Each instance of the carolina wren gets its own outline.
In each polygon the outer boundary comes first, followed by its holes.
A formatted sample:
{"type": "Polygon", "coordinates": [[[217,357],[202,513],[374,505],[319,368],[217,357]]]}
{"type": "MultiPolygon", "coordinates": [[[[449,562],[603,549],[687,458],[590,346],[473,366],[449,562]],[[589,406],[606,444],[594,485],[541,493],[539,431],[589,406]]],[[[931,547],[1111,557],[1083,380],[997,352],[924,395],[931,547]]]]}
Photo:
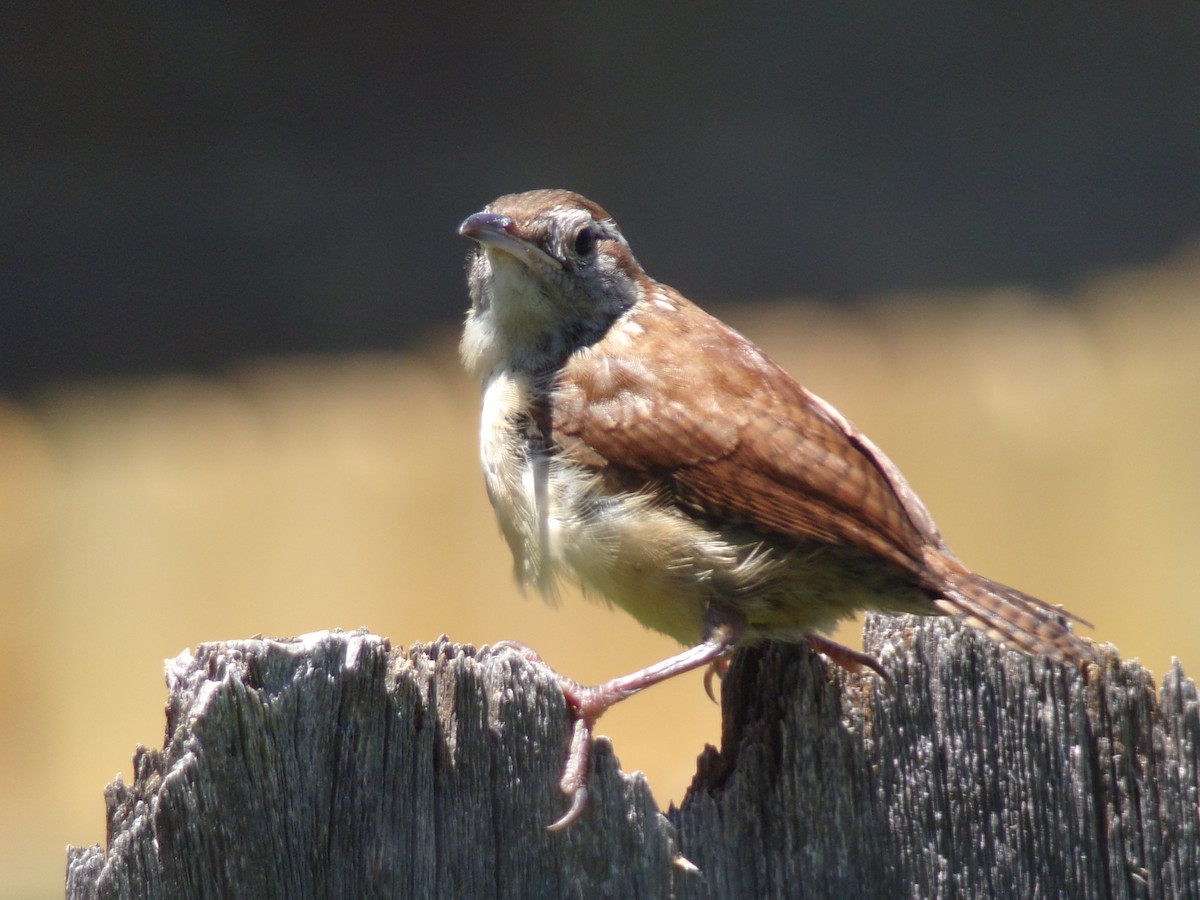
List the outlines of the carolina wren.
{"type": "Polygon", "coordinates": [[[746,338],[643,272],[613,218],[595,203],[564,190],[541,190],[501,197],[463,222],[458,232],[475,242],[467,270],[471,304],[460,348],[465,367],[483,381],[481,453],[487,492],[514,558],[516,579],[552,597],[558,579],[570,579],[690,648],[673,658],[598,686],[586,687],[559,677],[576,722],[561,787],[571,798],[570,810],[552,827],[564,827],[580,815],[587,798],[587,759],[593,724],[606,709],[632,693],[682,672],[708,665],[711,673],[736,646],[764,639],[804,641],[842,665],[883,670],[870,658],[816,635],[859,610],[956,616],[1023,652],[1076,661],[1089,660],[1092,651],[1069,628],[1065,611],[971,572],[948,548],[923,505],[889,458],[830,405],[806,390],[746,338]]]}

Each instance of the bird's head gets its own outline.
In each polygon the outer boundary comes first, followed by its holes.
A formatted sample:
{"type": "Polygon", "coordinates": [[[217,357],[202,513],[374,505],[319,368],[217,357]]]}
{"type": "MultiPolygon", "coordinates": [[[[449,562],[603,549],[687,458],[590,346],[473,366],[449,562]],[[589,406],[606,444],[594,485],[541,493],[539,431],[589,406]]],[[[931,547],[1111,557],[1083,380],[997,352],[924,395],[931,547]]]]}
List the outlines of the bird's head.
{"type": "Polygon", "coordinates": [[[480,376],[501,367],[536,370],[554,365],[575,349],[596,340],[643,295],[646,278],[616,223],[600,206],[577,194],[562,190],[541,190],[503,196],[463,221],[458,232],[476,243],[468,260],[468,283],[472,301],[460,350],[467,369],[480,376]]]}

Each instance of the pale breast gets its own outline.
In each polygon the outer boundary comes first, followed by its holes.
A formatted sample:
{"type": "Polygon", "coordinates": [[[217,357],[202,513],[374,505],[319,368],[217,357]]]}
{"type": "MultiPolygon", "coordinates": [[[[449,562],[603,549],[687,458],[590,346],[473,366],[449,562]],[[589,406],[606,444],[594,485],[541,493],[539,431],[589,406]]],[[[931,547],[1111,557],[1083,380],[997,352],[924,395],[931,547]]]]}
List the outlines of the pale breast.
{"type": "Polygon", "coordinates": [[[540,464],[536,447],[530,439],[528,416],[532,394],[532,383],[528,377],[501,371],[484,380],[480,441],[481,460],[488,496],[502,531],[514,557],[514,575],[521,585],[535,585],[544,592],[553,592],[553,574],[543,560],[547,510],[538,508],[535,470],[540,464]]]}
{"type": "Polygon", "coordinates": [[[610,493],[595,470],[562,457],[548,446],[533,413],[536,397],[534,381],[525,374],[505,371],[495,374],[485,383],[481,435],[481,457],[488,493],[503,533],[513,554],[517,581],[537,588],[545,597],[553,599],[558,578],[579,582],[589,595],[619,605],[645,625],[688,643],[699,640],[703,618],[710,603],[739,594],[762,578],[770,561],[741,542],[732,542],[646,491],[610,493]]]}

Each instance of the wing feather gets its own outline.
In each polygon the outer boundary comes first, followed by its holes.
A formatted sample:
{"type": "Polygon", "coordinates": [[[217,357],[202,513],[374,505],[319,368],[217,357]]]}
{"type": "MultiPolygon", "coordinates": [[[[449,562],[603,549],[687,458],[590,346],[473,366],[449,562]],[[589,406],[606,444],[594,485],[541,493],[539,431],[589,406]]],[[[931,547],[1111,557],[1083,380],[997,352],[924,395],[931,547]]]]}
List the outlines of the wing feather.
{"type": "Polygon", "coordinates": [[[662,288],[654,315],[640,315],[636,307],[599,342],[575,354],[563,369],[552,413],[553,439],[569,457],[627,483],[641,483],[666,492],[693,516],[742,524],[787,542],[813,540],[857,547],[887,558],[910,573],[922,574],[925,548],[945,547],[927,512],[889,459],[829,405],[805,390],[754,345],[668,288],[662,288]],[[699,366],[705,377],[694,377],[699,366]]]}

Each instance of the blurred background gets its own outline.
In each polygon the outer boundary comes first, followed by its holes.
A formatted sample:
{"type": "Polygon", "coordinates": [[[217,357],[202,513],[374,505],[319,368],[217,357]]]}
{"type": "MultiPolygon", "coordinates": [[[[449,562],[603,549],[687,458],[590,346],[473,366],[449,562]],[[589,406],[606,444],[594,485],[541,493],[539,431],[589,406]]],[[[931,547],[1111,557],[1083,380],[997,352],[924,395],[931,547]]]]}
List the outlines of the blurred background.
{"type": "MultiPolygon", "coordinates": [[[[61,896],[65,845],[104,841],[103,785],[129,769],[134,746],[163,741],[163,660],[203,641],[366,626],[403,646],[446,634],[465,643],[521,639],[561,670],[587,682],[626,672],[676,650],[629,619],[568,595],[557,610],[517,593],[475,462],[478,390],[460,371],[454,342],[466,303],[459,221],[501,193],[556,185],[584,192],[614,213],[648,271],[732,322],[867,432],[903,469],[965,562],[1094,621],[1094,634],[1162,674],[1172,655],[1200,667],[1200,519],[1200,79],[1196,78],[1197,12],[1192,3],[765,4],[754,9],[613,2],[597,8],[541,2],[522,6],[447,4],[337,13],[213,4],[126,4],[103,11],[51,3],[4,11],[0,40],[0,625],[9,647],[0,658],[0,896],[61,896]]],[[[720,719],[696,674],[614,709],[601,723],[627,770],[644,769],[661,804],[679,800],[720,719]]]]}

